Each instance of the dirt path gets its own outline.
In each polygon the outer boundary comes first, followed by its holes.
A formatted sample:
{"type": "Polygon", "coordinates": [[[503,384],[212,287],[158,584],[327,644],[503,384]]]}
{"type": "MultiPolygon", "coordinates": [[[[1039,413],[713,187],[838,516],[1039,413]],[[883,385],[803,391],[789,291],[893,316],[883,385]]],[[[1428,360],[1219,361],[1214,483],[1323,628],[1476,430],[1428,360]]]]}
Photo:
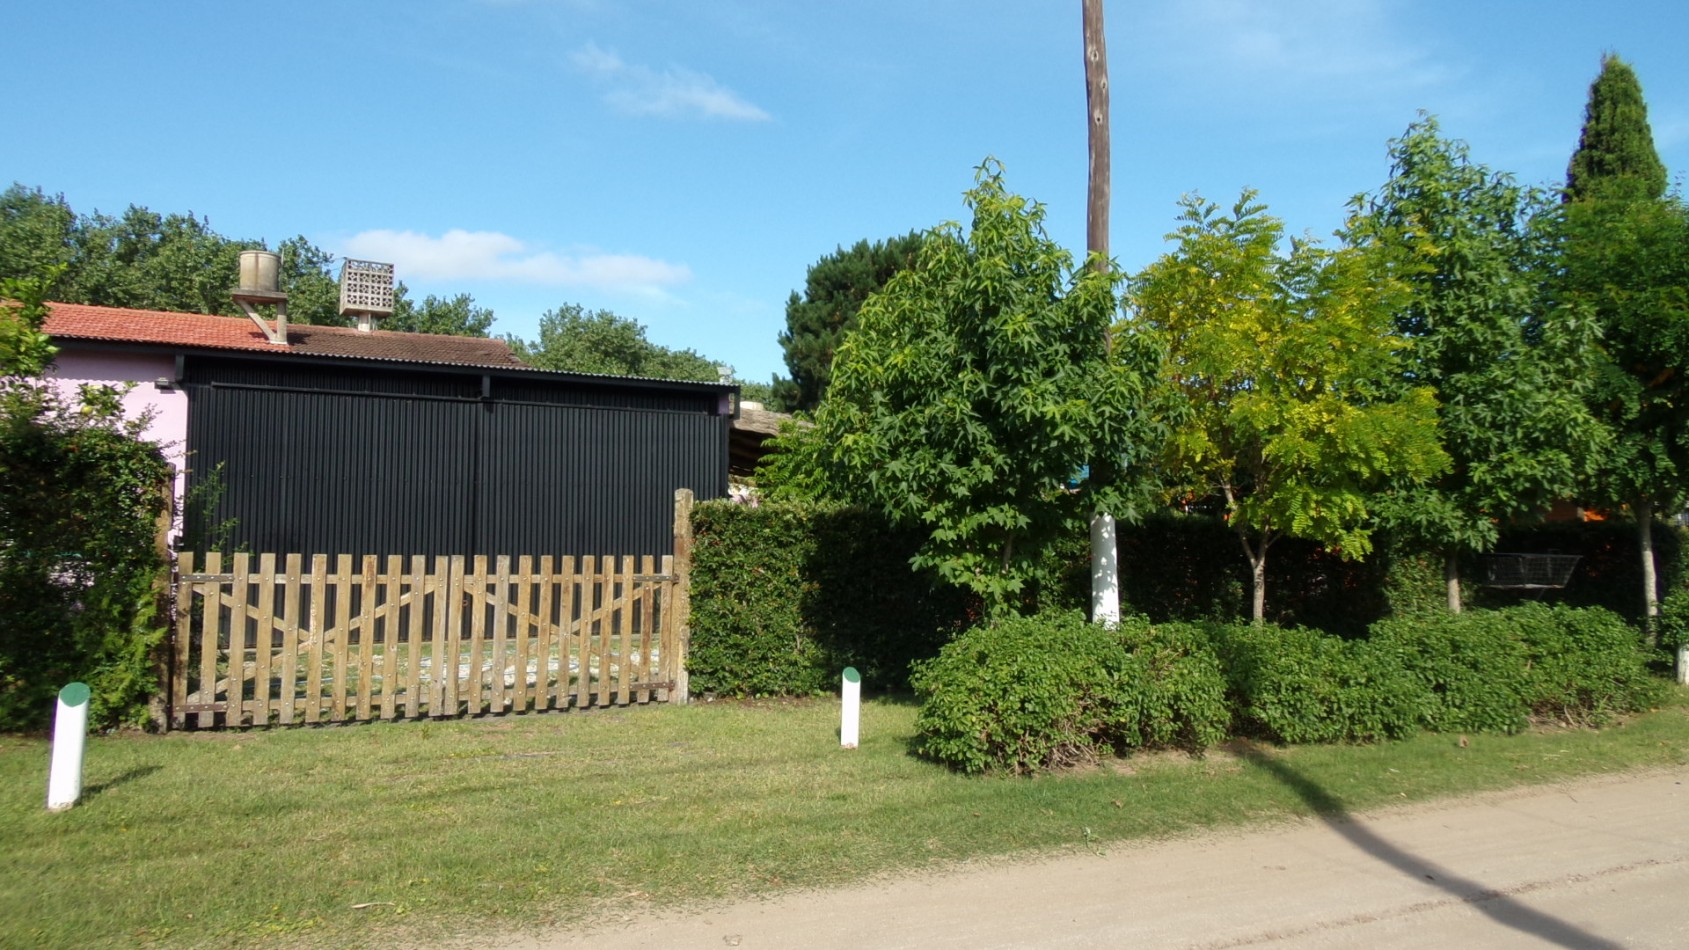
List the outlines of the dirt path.
{"type": "Polygon", "coordinates": [[[717,907],[705,912],[651,917],[584,932],[480,944],[518,950],[577,948],[832,948],[1157,947],[1686,947],[1689,938],[1689,769],[1601,778],[1344,819],[1306,820],[1261,831],[1112,848],[1104,854],[987,867],[717,907]]]}

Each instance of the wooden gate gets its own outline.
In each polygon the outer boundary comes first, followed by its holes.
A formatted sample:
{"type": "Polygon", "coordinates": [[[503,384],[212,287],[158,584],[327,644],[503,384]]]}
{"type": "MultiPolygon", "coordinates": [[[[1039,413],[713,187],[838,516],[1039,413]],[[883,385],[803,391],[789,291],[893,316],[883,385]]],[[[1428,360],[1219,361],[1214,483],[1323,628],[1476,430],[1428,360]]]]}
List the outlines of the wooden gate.
{"type": "Polygon", "coordinates": [[[179,555],[170,692],[171,726],[234,727],[522,712],[683,699],[683,598],[673,557],[536,558],[390,557],[237,555],[179,555]]]}

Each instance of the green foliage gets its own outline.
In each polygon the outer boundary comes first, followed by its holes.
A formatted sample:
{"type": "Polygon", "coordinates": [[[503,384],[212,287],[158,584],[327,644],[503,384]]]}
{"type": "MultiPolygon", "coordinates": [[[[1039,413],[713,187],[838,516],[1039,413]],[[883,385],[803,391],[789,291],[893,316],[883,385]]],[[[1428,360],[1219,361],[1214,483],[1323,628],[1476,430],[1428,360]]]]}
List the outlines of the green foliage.
{"type": "Polygon", "coordinates": [[[1661,602],[1655,628],[1660,648],[1672,651],[1689,644],[1689,588],[1678,588],[1670,593],[1661,602]]]}
{"type": "Polygon", "coordinates": [[[847,251],[841,247],[820,259],[808,269],[803,296],[792,293],[786,307],[786,328],[778,337],[791,378],[777,380],[774,387],[775,407],[783,411],[814,411],[829,387],[834,357],[844,336],[856,326],[857,314],[865,300],[884,286],[894,275],[913,266],[923,238],[913,232],[883,241],[859,241],[847,251]]]}
{"type": "Polygon", "coordinates": [[[1607,610],[1526,604],[1501,610],[1475,610],[1456,615],[1381,622],[1375,629],[1372,644],[1393,656],[1419,685],[1424,727],[1437,731],[1519,731],[1532,719],[1573,724],[1601,725],[1621,713],[1642,710],[1661,700],[1662,684],[1647,673],[1645,654],[1637,632],[1607,610]]]}
{"type": "Polygon", "coordinates": [[[1130,516],[1128,481],[1112,494],[1068,491],[1068,481],[1086,463],[1105,458],[1132,472],[1159,441],[1159,432],[1145,411],[1157,355],[1146,339],[1121,339],[1110,358],[1107,335],[1117,307],[1114,275],[1096,268],[1075,269],[1071,257],[1043,233],[1041,206],[1006,191],[999,165],[987,161],[965,199],[974,216],[969,230],[950,224],[927,235],[914,268],[901,272],[861,306],[858,326],[838,351],[831,388],[815,414],[815,430],[808,443],[817,466],[816,480],[825,493],[881,509],[897,524],[926,531],[927,538],[912,563],[983,597],[994,611],[1007,610],[1023,594],[1049,544],[1102,508],[1130,516]]]}
{"type": "Polygon", "coordinates": [[[567,304],[545,313],[540,320],[538,338],[531,342],[512,337],[507,339],[520,358],[541,369],[570,372],[716,382],[720,376],[715,362],[692,350],[674,350],[649,341],[645,326],[633,319],[621,317],[607,310],[588,311],[578,304],[567,304]]]}
{"type": "Polygon", "coordinates": [[[1130,334],[1166,342],[1165,378],[1189,406],[1163,451],[1162,468],[1174,499],[1218,497],[1254,571],[1253,617],[1263,619],[1266,552],[1281,537],[1309,538],[1349,557],[1362,557],[1370,551],[1371,492],[1386,483],[1414,485],[1445,469],[1448,460],[1436,440],[1436,404],[1430,388],[1397,386],[1405,341],[1391,331],[1391,317],[1402,301],[1403,285],[1387,273],[1381,255],[1361,247],[1326,251],[1307,241],[1291,241],[1289,256],[1280,256],[1283,226],[1246,192],[1227,216],[1215,205],[1195,197],[1185,199],[1177,249],[1147,268],[1132,285],[1130,334]]]}
{"type": "Polygon", "coordinates": [[[1413,342],[1402,368],[1407,379],[1433,388],[1441,408],[1440,435],[1452,465],[1438,480],[1388,493],[1379,505],[1382,519],[1402,536],[1420,539],[1436,551],[1489,550],[1495,545],[1499,524],[1535,513],[1577,492],[1606,448],[1607,435],[1585,407],[1599,332],[1587,315],[1573,308],[1542,320],[1539,285],[1546,258],[1544,241],[1531,222],[1546,206],[1546,196],[1470,160],[1465,144],[1440,138],[1435,119],[1423,117],[1391,144],[1392,177],[1379,192],[1362,200],[1344,235],[1351,243],[1380,252],[1409,290],[1395,318],[1396,331],[1413,342]]]}
{"type": "Polygon", "coordinates": [[[1575,201],[1593,198],[1657,199],[1666,192],[1667,172],[1656,151],[1640,84],[1633,69],[1611,52],[1603,56],[1600,74],[1591,85],[1579,144],[1568,166],[1566,196],[1575,201]]]}
{"type": "Polygon", "coordinates": [[[1422,701],[1394,657],[1365,640],[1344,640],[1303,628],[1253,624],[1212,625],[1206,629],[1225,671],[1237,729],[1246,734],[1291,743],[1378,740],[1406,736],[1419,726],[1422,701]]]}
{"type": "Polygon", "coordinates": [[[691,599],[693,636],[688,665],[694,691],[733,695],[799,695],[835,691],[843,666],[856,666],[870,689],[899,689],[906,685],[910,660],[932,656],[976,607],[954,589],[935,589],[931,576],[910,572],[906,564],[919,542],[918,536],[892,527],[877,513],[835,504],[773,502],[749,506],[723,501],[700,504],[693,515],[695,541],[691,599]]]}
{"type": "Polygon", "coordinates": [[[1613,447],[1604,462],[1596,500],[1614,504],[1647,501],[1657,510],[1669,510],[1689,492],[1689,344],[1689,207],[1677,199],[1609,200],[1599,198],[1565,204],[1561,221],[1562,263],[1552,287],[1564,310],[1584,309],[1593,314],[1603,333],[1597,387],[1590,397],[1593,412],[1613,433],[1613,447]]]}
{"type": "Polygon", "coordinates": [[[916,722],[916,753],[968,773],[995,771],[1023,774],[1090,761],[1102,753],[1133,748],[1176,747],[1197,751],[1223,738],[1226,716],[1221,675],[1214,657],[1198,639],[1181,633],[1164,633],[1142,621],[1126,621],[1119,632],[1088,623],[1078,611],[1011,618],[965,631],[930,661],[919,665],[913,682],[923,703],[916,722]]]}
{"type": "Polygon", "coordinates": [[[155,549],[156,520],[168,504],[162,488],[171,471],[158,446],[139,439],[140,422],[123,420],[117,393],[85,386],[79,406],[64,400],[47,384],[10,377],[6,410],[0,421],[0,618],[0,730],[38,729],[46,726],[58,688],[78,679],[92,687],[90,724],[95,727],[145,721],[147,700],[159,689],[156,656],[166,626],[155,608],[165,565],[155,549]]]}
{"type": "Polygon", "coordinates": [[[396,287],[393,314],[381,321],[381,329],[394,331],[485,338],[494,322],[494,315],[491,309],[476,305],[472,296],[466,293],[447,298],[429,294],[419,303],[409,299],[408,289],[401,280],[396,287]]]}
{"type": "Polygon", "coordinates": [[[54,265],[41,277],[0,277],[0,301],[15,302],[9,306],[0,306],[0,387],[4,387],[9,403],[15,379],[38,379],[51,363],[56,351],[49,337],[42,330],[48,311],[45,303],[47,290],[60,267],[54,265]]]}
{"type": "MultiPolygon", "coordinates": [[[[229,238],[212,230],[207,219],[189,214],[161,214],[133,205],[121,216],[74,213],[62,196],[48,197],[39,189],[16,184],[0,195],[0,279],[51,273],[46,292],[47,299],[104,306],[224,315],[241,314],[229,295],[237,282],[240,251],[265,247],[262,241],[229,238]]],[[[300,235],[279,242],[279,288],[288,295],[288,317],[292,323],[345,326],[352,320],[339,314],[339,291],[335,257],[300,235]]],[[[494,318],[492,311],[476,305],[467,293],[445,298],[430,295],[419,303],[410,300],[402,283],[396,288],[395,313],[381,325],[388,330],[486,337],[494,318]]]]}
{"type": "Polygon", "coordinates": [[[45,289],[45,299],[61,299],[57,286],[65,268],[69,265],[72,253],[71,235],[77,218],[61,195],[48,197],[40,189],[14,184],[0,195],[0,279],[33,278],[48,274],[54,268],[60,269],[45,289]]]}

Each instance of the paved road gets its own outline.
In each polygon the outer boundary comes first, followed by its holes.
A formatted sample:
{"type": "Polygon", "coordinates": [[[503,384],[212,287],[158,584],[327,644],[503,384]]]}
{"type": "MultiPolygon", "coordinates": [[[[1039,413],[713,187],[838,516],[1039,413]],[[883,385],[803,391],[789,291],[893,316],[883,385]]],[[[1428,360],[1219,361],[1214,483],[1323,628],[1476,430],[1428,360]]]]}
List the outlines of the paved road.
{"type": "Polygon", "coordinates": [[[497,944],[510,950],[562,950],[566,948],[796,948],[838,950],[1031,947],[1270,948],[1403,947],[1689,947],[1689,769],[1605,778],[1344,819],[1309,820],[1259,831],[1110,849],[1106,854],[990,866],[861,887],[728,905],[700,913],[639,919],[589,933],[563,933],[497,944]]]}

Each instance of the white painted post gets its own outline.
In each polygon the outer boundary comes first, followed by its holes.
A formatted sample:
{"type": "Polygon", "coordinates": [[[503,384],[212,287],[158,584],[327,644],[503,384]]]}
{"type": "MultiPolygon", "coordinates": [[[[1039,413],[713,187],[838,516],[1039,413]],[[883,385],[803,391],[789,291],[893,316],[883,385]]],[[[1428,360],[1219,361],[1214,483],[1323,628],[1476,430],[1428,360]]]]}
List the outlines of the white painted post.
{"type": "Polygon", "coordinates": [[[1689,644],[1685,644],[1678,647],[1676,655],[1676,678],[1679,685],[1689,685],[1689,644]]]}
{"type": "Polygon", "coordinates": [[[88,707],[91,691],[85,683],[75,682],[66,686],[59,692],[56,709],[47,802],[47,810],[55,812],[66,810],[76,803],[81,794],[83,757],[85,745],[88,707]]]}
{"type": "Polygon", "coordinates": [[[1100,512],[1093,517],[1091,524],[1092,603],[1092,621],[1112,628],[1117,627],[1120,619],[1119,594],[1119,575],[1117,555],[1116,521],[1110,513],[1100,512]]]}
{"type": "Polygon", "coordinates": [[[841,723],[840,736],[842,749],[856,749],[859,741],[860,692],[860,673],[853,667],[846,667],[843,672],[841,723]]]}

